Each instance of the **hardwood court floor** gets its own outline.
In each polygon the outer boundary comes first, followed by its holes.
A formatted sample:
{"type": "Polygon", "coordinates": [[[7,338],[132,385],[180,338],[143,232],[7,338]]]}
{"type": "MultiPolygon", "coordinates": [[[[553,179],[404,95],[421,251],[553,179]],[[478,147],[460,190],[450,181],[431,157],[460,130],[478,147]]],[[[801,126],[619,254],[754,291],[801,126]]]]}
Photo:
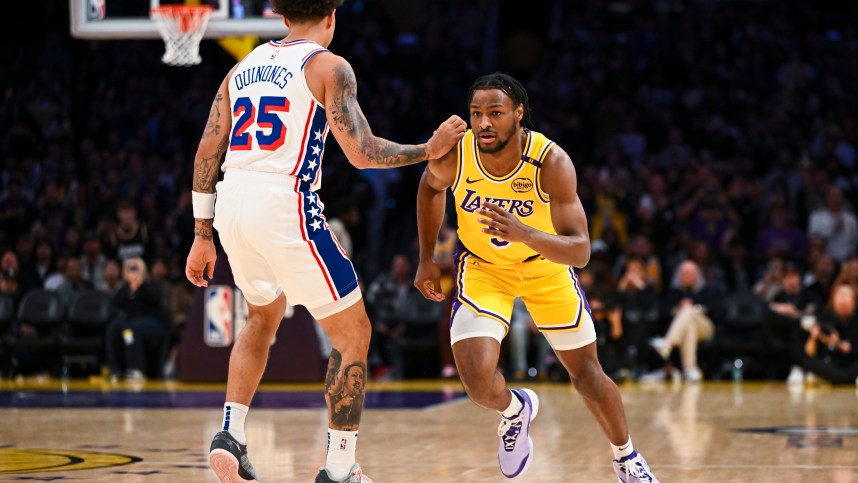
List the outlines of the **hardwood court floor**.
{"type": "MultiPolygon", "coordinates": [[[[643,452],[662,482],[817,482],[858,483],[858,394],[854,387],[835,388],[824,386],[790,391],[783,383],[711,383],[687,385],[669,383],[628,384],[621,387],[635,446],[643,452]]],[[[222,385],[153,384],[127,391],[124,386],[77,383],[18,384],[0,381],[0,481],[215,482],[205,464],[208,445],[220,422],[222,385]],[[84,465],[93,469],[69,470],[84,465]]],[[[496,465],[498,415],[478,408],[463,397],[459,383],[427,382],[372,384],[367,388],[375,394],[364,415],[357,460],[377,483],[436,482],[504,482],[496,465]],[[422,403],[409,402],[416,393],[422,403]]],[[[314,385],[266,385],[247,421],[251,457],[264,482],[311,482],[324,458],[326,415],[314,385]]],[[[574,390],[566,384],[533,384],[542,404],[532,431],[536,457],[522,482],[615,482],[609,446],[574,390]]]]}

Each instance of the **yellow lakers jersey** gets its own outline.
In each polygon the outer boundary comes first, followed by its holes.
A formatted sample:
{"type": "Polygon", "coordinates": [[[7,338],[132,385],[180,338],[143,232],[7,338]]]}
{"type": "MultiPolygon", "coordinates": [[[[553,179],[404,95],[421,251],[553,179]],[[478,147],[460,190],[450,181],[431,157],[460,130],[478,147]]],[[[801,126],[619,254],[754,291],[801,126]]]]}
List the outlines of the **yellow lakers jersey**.
{"type": "Polygon", "coordinates": [[[475,212],[483,202],[492,202],[516,216],[521,222],[540,231],[556,234],[551,219],[548,195],[541,191],[539,184],[540,167],[545,157],[554,143],[538,132],[526,130],[527,136],[519,164],[508,174],[502,177],[493,176],[482,166],[476,136],[472,130],[468,130],[458,145],[457,174],[452,189],[455,198],[458,222],[458,237],[467,250],[485,261],[496,264],[510,264],[520,262],[539,254],[523,243],[504,241],[482,232],[484,226],[478,220],[481,216],[475,212]]]}

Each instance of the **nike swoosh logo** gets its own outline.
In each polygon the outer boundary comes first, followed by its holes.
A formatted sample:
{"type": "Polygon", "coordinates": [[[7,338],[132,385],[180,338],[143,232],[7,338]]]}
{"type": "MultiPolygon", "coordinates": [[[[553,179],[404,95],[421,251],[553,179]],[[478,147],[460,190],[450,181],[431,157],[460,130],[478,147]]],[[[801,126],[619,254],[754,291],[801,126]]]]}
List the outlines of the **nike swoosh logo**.
{"type": "Polygon", "coordinates": [[[483,180],[485,178],[483,178],[472,180],[468,178],[466,178],[466,183],[469,184],[475,183],[483,180]]]}

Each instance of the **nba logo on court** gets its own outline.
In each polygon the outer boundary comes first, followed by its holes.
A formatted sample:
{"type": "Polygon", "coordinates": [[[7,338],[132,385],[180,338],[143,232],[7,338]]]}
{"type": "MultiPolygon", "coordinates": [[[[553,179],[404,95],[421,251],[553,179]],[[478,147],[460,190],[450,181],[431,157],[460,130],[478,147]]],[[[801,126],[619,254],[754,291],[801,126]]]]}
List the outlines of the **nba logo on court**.
{"type": "Polygon", "coordinates": [[[205,322],[204,339],[206,344],[211,347],[226,347],[232,345],[234,338],[234,318],[233,291],[232,287],[222,285],[208,286],[205,295],[205,322]]]}

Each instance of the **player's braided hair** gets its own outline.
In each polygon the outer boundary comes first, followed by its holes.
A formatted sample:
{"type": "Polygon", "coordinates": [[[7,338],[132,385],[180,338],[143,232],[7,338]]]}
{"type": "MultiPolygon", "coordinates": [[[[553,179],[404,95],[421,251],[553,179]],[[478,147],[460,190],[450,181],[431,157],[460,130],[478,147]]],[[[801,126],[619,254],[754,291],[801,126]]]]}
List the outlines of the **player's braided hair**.
{"type": "Polygon", "coordinates": [[[318,19],[324,17],[330,13],[344,2],[344,0],[272,0],[272,5],[275,12],[283,16],[291,21],[301,22],[301,21],[318,19]]]}
{"type": "Polygon", "coordinates": [[[523,116],[521,122],[521,126],[531,128],[532,124],[531,114],[527,92],[522,84],[514,78],[509,75],[504,73],[497,72],[477,78],[468,91],[468,105],[470,105],[475,91],[485,89],[498,89],[502,91],[511,98],[514,104],[523,106],[523,116]]]}

